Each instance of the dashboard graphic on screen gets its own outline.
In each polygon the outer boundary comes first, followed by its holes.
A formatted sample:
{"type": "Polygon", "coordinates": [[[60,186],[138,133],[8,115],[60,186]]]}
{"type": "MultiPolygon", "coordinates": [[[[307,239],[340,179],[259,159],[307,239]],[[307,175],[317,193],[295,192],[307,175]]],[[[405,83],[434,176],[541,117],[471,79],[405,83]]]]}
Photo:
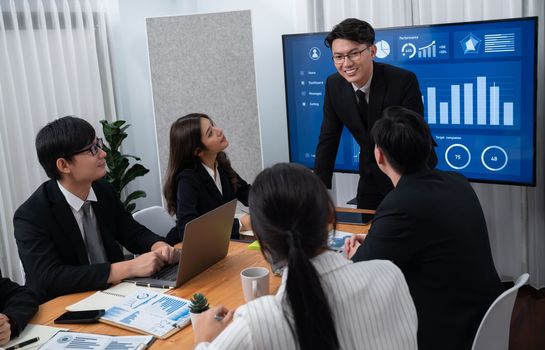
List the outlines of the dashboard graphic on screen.
{"type": "MultiPolygon", "coordinates": [[[[535,118],[537,17],[515,19],[380,29],[376,29],[376,61],[390,64],[408,69],[417,75],[424,104],[424,117],[430,127],[437,145],[438,169],[458,171],[472,181],[528,185],[535,185],[535,118]]],[[[283,35],[283,49],[289,138],[290,160],[312,168],[322,120],[326,78],[336,71],[331,58],[331,50],[324,45],[325,32],[308,34],[283,35]]],[[[335,164],[335,172],[358,172],[359,146],[345,127],[340,143],[335,164]]]]}

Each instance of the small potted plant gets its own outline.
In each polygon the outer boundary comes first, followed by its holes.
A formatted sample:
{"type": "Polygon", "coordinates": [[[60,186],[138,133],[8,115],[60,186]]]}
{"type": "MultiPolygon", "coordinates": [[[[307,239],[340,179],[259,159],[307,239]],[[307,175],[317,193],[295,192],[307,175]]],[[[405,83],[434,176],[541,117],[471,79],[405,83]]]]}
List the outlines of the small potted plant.
{"type": "Polygon", "coordinates": [[[190,302],[191,302],[189,306],[190,310],[190,315],[192,324],[194,324],[194,319],[195,319],[203,312],[209,309],[209,306],[207,298],[201,293],[195,293],[190,300],[190,302]]]}

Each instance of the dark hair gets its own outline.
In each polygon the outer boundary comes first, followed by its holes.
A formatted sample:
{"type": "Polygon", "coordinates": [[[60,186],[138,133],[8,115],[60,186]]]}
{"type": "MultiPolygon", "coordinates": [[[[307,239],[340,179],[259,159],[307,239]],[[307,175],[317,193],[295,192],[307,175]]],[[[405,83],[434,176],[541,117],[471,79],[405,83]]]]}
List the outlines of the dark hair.
{"type": "Polygon", "coordinates": [[[287,260],[288,272],[286,287],[287,302],[283,307],[285,316],[295,337],[298,341],[300,349],[339,349],[339,344],[330,307],[316,270],[310,260],[327,247],[328,223],[334,210],[334,206],[323,183],[315,174],[300,165],[281,163],[262,171],[256,178],[252,185],[249,198],[249,205],[251,212],[251,223],[267,260],[272,256],[279,260],[287,260]],[[294,327],[287,316],[293,314],[294,327]],[[291,311],[285,308],[289,304],[291,311]]]}
{"type": "Polygon", "coordinates": [[[375,40],[375,32],[373,28],[370,24],[365,21],[360,20],[355,18],[348,18],[337,24],[327,36],[324,41],[324,42],[327,47],[331,47],[332,43],[335,39],[344,39],[360,43],[364,43],[369,45],[373,45],[375,40]]]}
{"type": "MultiPolygon", "coordinates": [[[[193,168],[201,162],[197,154],[201,150],[206,149],[201,139],[201,118],[206,118],[214,125],[213,121],[208,115],[201,113],[192,113],[185,116],[178,118],[172,125],[170,129],[170,141],[168,167],[166,173],[166,179],[163,191],[167,204],[168,211],[172,214],[176,214],[177,202],[177,185],[176,178],[179,173],[185,169],[193,168]]],[[[227,156],[224,152],[220,152],[217,156],[218,166],[227,173],[234,191],[236,194],[237,186],[237,174],[232,168],[229,160],[227,156]]]]}
{"type": "Polygon", "coordinates": [[[433,148],[433,143],[431,133],[427,124],[419,114],[406,108],[399,106],[392,106],[387,108],[383,111],[382,116],[374,125],[372,129],[371,134],[375,144],[381,149],[394,170],[400,174],[404,174],[416,171],[427,167],[427,163],[433,148]]]}
{"type": "Polygon", "coordinates": [[[57,168],[56,162],[59,158],[63,158],[70,162],[72,160],[75,153],[94,141],[96,134],[94,128],[86,120],[72,116],[65,116],[49,123],[40,130],[36,136],[35,145],[39,161],[49,178],[55,180],[59,180],[61,175],[57,168]]]}

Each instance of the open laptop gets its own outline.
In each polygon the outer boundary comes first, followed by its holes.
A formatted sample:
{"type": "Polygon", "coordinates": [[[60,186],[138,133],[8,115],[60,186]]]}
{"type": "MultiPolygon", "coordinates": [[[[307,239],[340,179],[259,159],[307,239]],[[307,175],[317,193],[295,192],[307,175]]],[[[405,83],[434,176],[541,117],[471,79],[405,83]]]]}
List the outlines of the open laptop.
{"type": "Polygon", "coordinates": [[[123,281],[135,283],[142,286],[161,288],[175,288],[186,282],[226,256],[228,251],[234,216],[236,208],[237,200],[233,200],[187,223],[185,227],[182,251],[180,255],[179,264],[167,266],[155,274],[149,277],[133,278],[126,279],[123,281]]]}

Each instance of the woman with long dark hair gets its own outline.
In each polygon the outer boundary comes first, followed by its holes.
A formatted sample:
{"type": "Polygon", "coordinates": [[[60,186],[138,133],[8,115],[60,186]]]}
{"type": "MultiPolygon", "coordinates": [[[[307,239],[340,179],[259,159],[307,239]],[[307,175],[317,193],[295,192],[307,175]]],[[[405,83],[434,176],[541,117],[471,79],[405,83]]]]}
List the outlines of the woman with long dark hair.
{"type": "Polygon", "coordinates": [[[252,227],[259,240],[265,258],[269,260],[272,255],[288,263],[277,295],[258,298],[237,309],[236,313],[221,306],[213,308],[203,314],[194,329],[198,349],[416,349],[417,316],[406,282],[401,272],[392,262],[379,260],[354,264],[342,255],[327,249],[328,228],[334,225],[334,206],[325,187],[318,177],[309,170],[295,164],[277,164],[259,174],[253,183],[250,195],[250,204],[252,227]],[[216,320],[218,314],[226,316],[220,321],[216,320]]]}
{"type": "MultiPolygon", "coordinates": [[[[247,206],[250,186],[234,171],[227,156],[224,152],[229,144],[222,130],[216,126],[210,117],[201,113],[192,113],[177,119],[172,125],[170,131],[170,145],[168,165],[164,190],[164,194],[167,204],[167,210],[177,218],[177,225],[168,233],[167,240],[173,244],[183,240],[185,224],[193,219],[210,211],[236,198],[247,206]]],[[[240,221],[234,220],[231,238],[238,238],[240,229],[250,229],[250,221],[248,216],[243,216],[240,221]]]]}

